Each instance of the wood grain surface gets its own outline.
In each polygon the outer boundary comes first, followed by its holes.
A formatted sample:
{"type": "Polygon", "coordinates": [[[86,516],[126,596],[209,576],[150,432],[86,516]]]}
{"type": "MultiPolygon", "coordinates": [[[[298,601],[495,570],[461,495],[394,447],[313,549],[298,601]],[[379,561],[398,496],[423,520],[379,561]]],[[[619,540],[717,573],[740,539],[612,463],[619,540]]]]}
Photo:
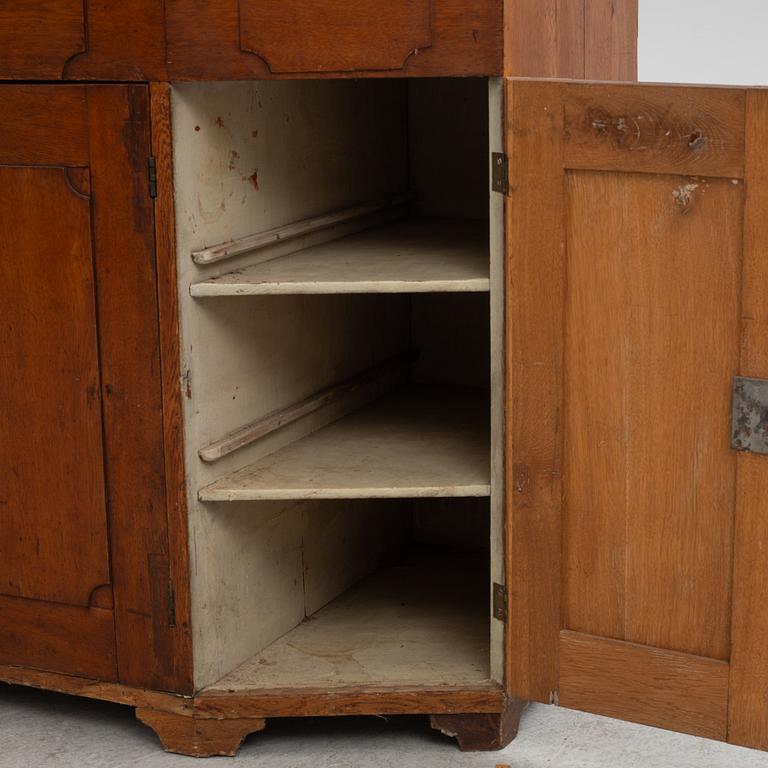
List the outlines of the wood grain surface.
{"type": "MultiPolygon", "coordinates": [[[[768,656],[764,640],[768,632],[768,571],[765,564],[765,549],[768,544],[768,517],[765,512],[768,495],[768,466],[765,456],[741,453],[736,457],[737,466],[731,663],[728,741],[750,747],[768,749],[768,656]]],[[[740,376],[768,378],[768,264],[765,252],[768,224],[765,213],[768,206],[768,159],[764,147],[768,110],[768,93],[756,90],[748,92],[746,118],[746,194],[743,279],[741,299],[741,320],[742,326],[740,376]]]]}
{"type": "Polygon", "coordinates": [[[729,666],[725,662],[643,646],[570,632],[562,632],[560,643],[561,666],[559,702],[563,706],[714,739],[725,739],[729,666]]]}

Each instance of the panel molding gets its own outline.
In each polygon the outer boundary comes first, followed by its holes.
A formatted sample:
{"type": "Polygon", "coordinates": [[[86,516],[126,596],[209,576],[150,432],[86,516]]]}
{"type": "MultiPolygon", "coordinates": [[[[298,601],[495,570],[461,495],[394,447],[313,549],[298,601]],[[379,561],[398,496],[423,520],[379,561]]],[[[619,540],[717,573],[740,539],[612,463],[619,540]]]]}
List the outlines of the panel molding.
{"type": "Polygon", "coordinates": [[[344,0],[237,0],[239,42],[240,50],[258,56],[273,74],[293,74],[314,72],[391,71],[403,69],[408,59],[422,49],[431,47],[433,34],[431,0],[359,0],[351,4],[344,0]]]}

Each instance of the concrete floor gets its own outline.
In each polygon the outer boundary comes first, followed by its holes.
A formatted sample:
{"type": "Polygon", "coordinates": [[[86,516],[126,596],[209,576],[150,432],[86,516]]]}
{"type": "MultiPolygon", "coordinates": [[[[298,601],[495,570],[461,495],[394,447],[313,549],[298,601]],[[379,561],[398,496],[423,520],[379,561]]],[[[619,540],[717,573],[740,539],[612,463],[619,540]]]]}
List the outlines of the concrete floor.
{"type": "Polygon", "coordinates": [[[491,768],[504,763],[513,768],[768,768],[768,754],[557,708],[534,704],[525,714],[519,736],[504,752],[461,754],[452,741],[429,729],[423,717],[350,718],[272,721],[264,732],[249,737],[236,758],[213,758],[203,761],[163,753],[154,734],[134,719],[131,708],[0,684],[0,768],[153,768],[249,766],[272,768],[491,768]]]}

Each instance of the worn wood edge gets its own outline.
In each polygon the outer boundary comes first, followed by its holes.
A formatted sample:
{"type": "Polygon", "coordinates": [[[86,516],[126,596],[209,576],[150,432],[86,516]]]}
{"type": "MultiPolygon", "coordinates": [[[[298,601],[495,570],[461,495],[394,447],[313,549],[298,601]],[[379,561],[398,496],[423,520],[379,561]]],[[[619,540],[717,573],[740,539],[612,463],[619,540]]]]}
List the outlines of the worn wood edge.
{"type": "Polygon", "coordinates": [[[430,726],[448,737],[456,739],[461,751],[490,751],[503,749],[515,738],[518,732],[520,720],[528,702],[523,700],[510,698],[505,701],[504,711],[497,713],[489,713],[431,714],[430,719],[430,726]]]}
{"type": "MultiPolygon", "coordinates": [[[[505,410],[504,465],[507,480],[505,484],[504,566],[509,598],[509,617],[505,629],[504,683],[509,696],[551,704],[558,677],[558,636],[561,625],[561,546],[562,542],[561,487],[562,436],[559,414],[562,410],[562,285],[555,279],[564,262],[562,159],[562,94],[565,81],[542,81],[515,78],[507,80],[504,95],[505,145],[509,163],[509,182],[511,193],[505,200],[505,234],[507,247],[504,310],[505,410]],[[559,303],[560,318],[552,335],[544,325],[535,343],[527,307],[536,306],[542,300],[526,300],[523,279],[512,279],[528,261],[525,272],[548,284],[544,295],[559,303]],[[546,435],[537,433],[528,441],[538,445],[551,445],[550,466],[531,471],[527,454],[521,458],[518,443],[524,436],[518,424],[543,409],[551,413],[546,435]],[[511,247],[511,238],[532,225],[528,209],[546,191],[546,243],[535,243],[539,258],[527,248],[511,247]],[[544,370],[542,353],[547,355],[550,372],[545,391],[536,392],[537,406],[531,410],[530,403],[521,402],[520,389],[527,374],[523,369],[526,364],[540,377],[544,370]],[[530,350],[532,343],[553,345],[553,349],[530,350]],[[521,107],[527,111],[522,123],[518,113],[521,107]],[[549,141],[549,148],[536,145],[549,141]],[[550,264],[542,263],[542,252],[550,264]]],[[[532,234],[541,237],[541,228],[532,234]]]]}
{"type": "Polygon", "coordinates": [[[216,461],[318,410],[352,395],[365,385],[387,377],[392,373],[411,364],[418,356],[414,350],[395,356],[344,381],[326,388],[301,401],[270,413],[233,431],[200,449],[198,453],[201,460],[208,463],[216,461]]]}
{"type": "Polygon", "coordinates": [[[171,110],[171,89],[169,83],[150,83],[151,148],[156,159],[157,195],[155,202],[155,236],[164,442],[167,529],[170,575],[174,590],[175,633],[173,666],[177,672],[177,691],[190,695],[193,691],[190,579],[189,566],[187,508],[183,439],[183,416],[177,275],[171,110]]]}
{"type": "Polygon", "coordinates": [[[191,714],[193,710],[193,698],[174,694],[135,688],[118,683],[106,682],[88,678],[9,665],[0,665],[0,681],[7,684],[22,686],[132,706],[143,706],[181,714],[191,714]]]}
{"type": "Polygon", "coordinates": [[[468,687],[442,686],[432,688],[418,687],[409,688],[393,687],[353,687],[333,689],[301,688],[244,691],[235,693],[213,688],[203,690],[195,699],[195,710],[200,716],[219,717],[241,716],[258,717],[272,717],[399,714],[470,713],[496,713],[504,711],[507,699],[501,685],[490,681],[486,684],[468,687]]]}
{"type": "Polygon", "coordinates": [[[300,688],[278,689],[257,689],[234,693],[213,688],[205,689],[195,697],[141,689],[87,678],[8,665],[0,665],[0,681],[8,684],[25,686],[60,693],[205,719],[386,714],[485,713],[499,713],[505,710],[508,699],[500,684],[493,682],[472,686],[404,687],[351,687],[334,689],[300,688]]]}
{"type": "Polygon", "coordinates": [[[562,661],[558,691],[560,706],[717,740],[726,739],[729,663],[725,661],[565,630],[560,633],[560,657],[562,661]],[[611,690],[598,687],[601,679],[609,685],[611,690]],[[664,677],[663,686],[658,679],[664,677]]]}
{"type": "MultiPolygon", "coordinates": [[[[768,584],[765,565],[765,544],[768,537],[768,521],[764,512],[768,481],[764,456],[739,452],[736,458],[736,507],[734,537],[728,727],[727,739],[731,743],[753,748],[768,749],[768,658],[764,649],[768,623],[768,612],[764,597],[768,584]]],[[[768,269],[764,249],[768,229],[765,212],[768,201],[768,164],[763,141],[768,121],[768,89],[751,89],[747,92],[746,113],[746,169],[742,289],[742,318],[740,375],[768,379],[768,349],[765,342],[768,332],[768,269]]]]}
{"type": "Polygon", "coordinates": [[[240,238],[193,252],[192,259],[196,264],[206,265],[265,248],[276,243],[291,240],[384,211],[406,205],[416,198],[415,192],[407,192],[399,195],[313,217],[240,238]]]}

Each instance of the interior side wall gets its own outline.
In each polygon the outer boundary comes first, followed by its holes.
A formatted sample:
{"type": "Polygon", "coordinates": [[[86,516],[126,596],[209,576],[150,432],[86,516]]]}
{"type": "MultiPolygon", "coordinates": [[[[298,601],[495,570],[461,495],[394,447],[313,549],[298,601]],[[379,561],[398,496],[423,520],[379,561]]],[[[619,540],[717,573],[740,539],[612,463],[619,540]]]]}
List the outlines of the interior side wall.
{"type": "MultiPolygon", "coordinates": [[[[191,300],[188,290],[190,282],[242,266],[247,256],[200,268],[190,258],[191,251],[330,211],[402,192],[408,188],[406,86],[402,81],[184,84],[173,88],[176,203],[183,370],[185,381],[185,440],[190,526],[195,683],[198,688],[210,684],[281,635],[374,567],[379,552],[409,523],[407,514],[373,514],[365,503],[315,505],[310,514],[307,503],[203,505],[197,502],[197,489],[322,425],[338,415],[332,408],[314,414],[210,465],[197,457],[198,449],[236,428],[316,392],[408,347],[409,342],[408,299],[401,296],[296,296],[191,300]]],[[[329,236],[323,232],[303,240],[273,246],[273,257],[329,236]]]]}

